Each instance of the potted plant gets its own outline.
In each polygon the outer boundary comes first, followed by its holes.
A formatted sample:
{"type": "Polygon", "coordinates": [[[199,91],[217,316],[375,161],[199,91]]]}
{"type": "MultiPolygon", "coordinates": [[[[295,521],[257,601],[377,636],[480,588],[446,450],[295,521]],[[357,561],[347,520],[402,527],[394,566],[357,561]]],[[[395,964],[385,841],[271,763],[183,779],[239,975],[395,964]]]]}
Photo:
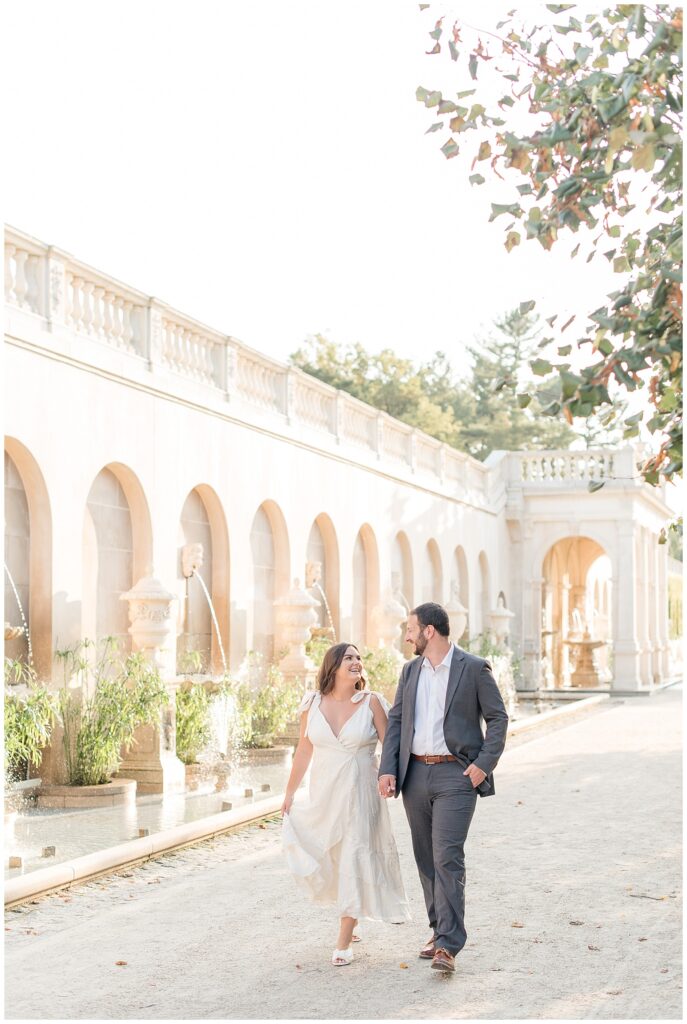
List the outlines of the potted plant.
{"type": "Polygon", "coordinates": [[[15,813],[27,790],[40,786],[41,779],[29,779],[30,770],[40,766],[44,749],[50,741],[56,715],[56,700],[46,687],[38,683],[34,669],[19,660],[5,658],[4,667],[4,765],[6,785],[5,810],[6,815],[15,813]]]}
{"type": "Polygon", "coordinates": [[[186,682],[176,691],[176,753],[185,766],[186,788],[190,790],[198,789],[203,775],[207,773],[207,767],[198,761],[199,756],[207,747],[210,741],[212,732],[210,716],[210,695],[202,682],[186,682]]]}
{"type": "Polygon", "coordinates": [[[63,730],[63,744],[68,785],[44,787],[39,791],[39,804],[43,806],[100,806],[135,799],[135,780],[111,779],[122,763],[122,753],[133,746],[135,730],[140,726],[157,722],[169,696],[157,670],[149,664],[141,653],[130,654],[122,659],[118,653],[116,640],[109,636],[98,646],[87,640],[55,653],[64,666],[65,682],[58,696],[59,713],[63,730]],[[76,681],[76,687],[68,686],[69,678],[76,681]]]}
{"type": "Polygon", "coordinates": [[[280,671],[274,664],[268,667],[263,685],[254,690],[245,682],[237,688],[237,703],[246,720],[245,737],[246,749],[244,753],[245,759],[252,763],[270,763],[289,762],[294,747],[275,744],[276,738],[281,735],[289,722],[294,718],[302,696],[303,689],[301,685],[286,683],[280,671]]]}

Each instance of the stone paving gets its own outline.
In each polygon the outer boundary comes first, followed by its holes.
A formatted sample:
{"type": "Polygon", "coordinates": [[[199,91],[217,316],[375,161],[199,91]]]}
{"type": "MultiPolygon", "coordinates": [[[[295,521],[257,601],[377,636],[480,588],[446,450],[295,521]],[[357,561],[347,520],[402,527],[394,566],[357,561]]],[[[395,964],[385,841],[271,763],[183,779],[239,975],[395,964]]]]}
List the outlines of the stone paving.
{"type": "Polygon", "coordinates": [[[681,693],[676,688],[651,698],[611,702],[591,717],[506,752],[498,769],[496,797],[479,802],[468,845],[468,944],[459,959],[456,977],[442,979],[415,955],[426,934],[422,902],[400,800],[390,807],[414,920],[403,928],[366,922],[354,964],[342,970],[328,965],[335,932],[331,914],[306,902],[285,871],[279,843],[279,821],[272,819],[172,853],[153,861],[43,897],[6,914],[6,1014],[8,1019],[455,1019],[474,1018],[681,1019],[681,763],[680,759],[681,693]]]}

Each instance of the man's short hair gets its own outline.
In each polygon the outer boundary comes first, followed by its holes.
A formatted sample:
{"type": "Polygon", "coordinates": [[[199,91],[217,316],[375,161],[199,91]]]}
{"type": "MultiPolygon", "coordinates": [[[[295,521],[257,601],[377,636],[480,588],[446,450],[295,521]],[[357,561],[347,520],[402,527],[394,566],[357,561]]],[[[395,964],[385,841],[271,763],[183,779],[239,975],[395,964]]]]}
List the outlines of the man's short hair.
{"type": "Polygon", "coordinates": [[[448,614],[442,606],[436,603],[428,602],[420,605],[413,609],[410,614],[415,615],[423,628],[430,625],[434,627],[437,633],[444,637],[448,637],[450,632],[450,626],[448,614]]]}

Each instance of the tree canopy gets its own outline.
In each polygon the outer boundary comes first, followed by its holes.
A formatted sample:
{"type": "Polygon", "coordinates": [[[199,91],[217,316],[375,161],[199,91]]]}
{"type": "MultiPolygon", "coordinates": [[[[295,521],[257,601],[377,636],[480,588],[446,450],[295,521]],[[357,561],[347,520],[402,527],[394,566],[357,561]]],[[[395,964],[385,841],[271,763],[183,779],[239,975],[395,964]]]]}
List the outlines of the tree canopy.
{"type": "Polygon", "coordinates": [[[359,344],[340,346],[321,335],[316,335],[291,356],[291,362],[310,374],[411,425],[482,460],[493,450],[538,449],[568,447],[576,435],[567,424],[543,414],[542,407],[550,403],[551,397],[545,390],[541,396],[529,370],[528,361],[541,335],[541,326],[533,315],[515,310],[494,323],[494,330],[478,344],[467,349],[472,364],[459,378],[443,353],[436,353],[433,358],[419,365],[398,356],[390,347],[371,354],[359,344]],[[535,395],[522,398],[528,387],[535,395]]]}
{"type": "Polygon", "coordinates": [[[541,340],[542,349],[557,344],[557,356],[533,360],[532,371],[546,380],[551,398],[545,412],[574,422],[600,413],[608,425],[620,417],[625,439],[639,435],[641,422],[659,441],[642,470],[650,484],[682,472],[682,129],[682,10],[672,6],[621,5],[574,17],[575,4],[548,4],[535,23],[520,26],[513,10],[493,31],[473,31],[457,20],[445,34],[444,17],[432,21],[430,54],[448,56],[455,64],[456,91],[449,95],[419,86],[417,96],[435,118],[427,132],[446,132],[440,149],[448,160],[462,151],[474,156],[469,179],[473,186],[485,186],[487,169],[512,187],[512,202],[492,204],[491,220],[504,217],[506,250],[534,239],[548,251],[564,232],[582,233],[571,255],[578,258],[585,243],[587,261],[604,257],[611,262],[620,282],[603,307],[589,312],[587,324],[575,343],[583,359],[569,359],[574,347],[561,337],[565,328],[549,318],[550,336],[541,340]],[[622,396],[642,388],[647,396],[646,408],[628,414],[622,396]],[[492,103],[484,72],[498,83],[500,98],[492,103]]]}

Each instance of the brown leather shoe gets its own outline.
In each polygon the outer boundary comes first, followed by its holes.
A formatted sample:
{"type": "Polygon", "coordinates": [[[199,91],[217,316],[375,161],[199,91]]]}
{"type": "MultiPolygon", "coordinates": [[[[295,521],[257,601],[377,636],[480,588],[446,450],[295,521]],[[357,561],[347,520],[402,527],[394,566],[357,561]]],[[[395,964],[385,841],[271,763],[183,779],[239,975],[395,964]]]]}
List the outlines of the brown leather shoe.
{"type": "Polygon", "coordinates": [[[425,945],[419,953],[419,957],[423,959],[427,959],[432,960],[434,957],[436,949],[435,948],[435,939],[433,936],[425,945]]]}
{"type": "Polygon", "coordinates": [[[446,973],[451,973],[455,971],[455,957],[449,953],[445,948],[438,947],[434,955],[431,968],[446,973]]]}

